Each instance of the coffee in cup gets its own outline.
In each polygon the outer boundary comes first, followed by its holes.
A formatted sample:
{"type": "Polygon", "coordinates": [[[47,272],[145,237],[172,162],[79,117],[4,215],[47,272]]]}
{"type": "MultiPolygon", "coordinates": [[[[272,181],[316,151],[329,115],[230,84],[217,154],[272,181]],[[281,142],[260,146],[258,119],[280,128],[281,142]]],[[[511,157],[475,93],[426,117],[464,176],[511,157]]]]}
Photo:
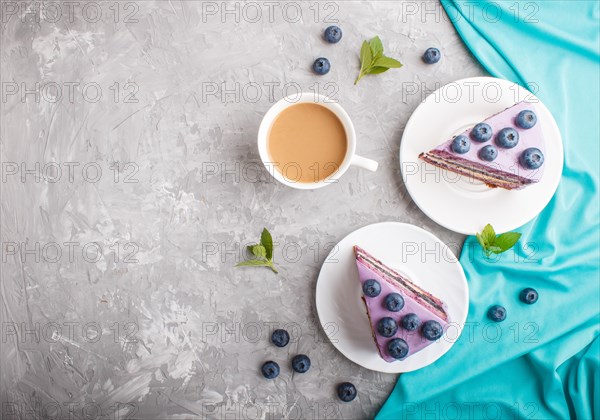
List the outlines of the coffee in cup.
{"type": "Polygon", "coordinates": [[[340,105],[322,95],[307,92],[283,98],[272,106],[262,119],[258,134],[258,148],[261,159],[266,168],[273,177],[283,184],[298,189],[316,189],[334,183],[352,166],[360,167],[374,172],[379,165],[375,161],[356,155],[356,133],[350,117],[340,105]]]}
{"type": "Polygon", "coordinates": [[[339,169],[345,158],[348,149],[346,132],[342,123],[335,113],[322,105],[308,102],[292,105],[281,112],[273,122],[268,135],[267,144],[268,151],[271,161],[278,164],[276,168],[289,179],[304,183],[315,183],[328,178],[339,169]]]}

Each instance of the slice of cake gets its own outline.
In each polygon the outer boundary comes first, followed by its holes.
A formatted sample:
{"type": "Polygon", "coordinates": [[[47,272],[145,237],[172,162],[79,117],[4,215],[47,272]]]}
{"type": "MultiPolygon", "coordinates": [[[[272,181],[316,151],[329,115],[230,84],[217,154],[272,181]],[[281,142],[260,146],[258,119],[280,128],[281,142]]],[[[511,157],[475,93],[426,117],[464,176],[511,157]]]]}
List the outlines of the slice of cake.
{"type": "Polygon", "coordinates": [[[411,356],[441,338],[449,321],[445,303],[424,290],[356,245],[354,248],[363,297],[372,330],[373,337],[380,355],[386,362],[391,362],[411,356]]]}
{"type": "Polygon", "coordinates": [[[428,152],[420,154],[419,158],[433,165],[483,182],[490,187],[500,187],[510,190],[523,188],[540,180],[543,173],[545,146],[541,127],[537,120],[535,108],[531,103],[521,102],[488,118],[428,152]]]}

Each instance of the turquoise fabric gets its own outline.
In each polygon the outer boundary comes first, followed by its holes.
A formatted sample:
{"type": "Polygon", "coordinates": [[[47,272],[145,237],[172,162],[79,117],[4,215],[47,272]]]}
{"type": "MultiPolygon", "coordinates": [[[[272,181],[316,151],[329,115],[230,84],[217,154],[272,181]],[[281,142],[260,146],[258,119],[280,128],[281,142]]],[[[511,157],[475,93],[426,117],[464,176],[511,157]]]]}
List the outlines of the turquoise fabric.
{"type": "Polygon", "coordinates": [[[433,418],[437,419],[600,418],[600,340],[599,336],[600,290],[599,262],[600,258],[599,194],[600,142],[600,3],[595,1],[494,2],[492,6],[485,2],[441,0],[443,5],[464,41],[475,56],[492,75],[524,85],[529,81],[539,86],[538,96],[552,112],[562,133],[565,150],[565,165],[560,185],[552,201],[536,219],[518,230],[524,234],[514,252],[510,251],[493,263],[486,261],[479,252],[468,252],[478,247],[473,237],[468,238],[460,259],[466,273],[470,289],[470,304],[466,328],[452,349],[435,363],[418,371],[401,375],[395,388],[376,419],[433,418]],[[488,306],[498,303],[507,307],[508,319],[496,325],[485,318],[488,306]],[[518,302],[518,292],[528,286],[536,288],[541,296],[536,304],[529,306],[518,302]],[[499,22],[492,22],[498,15],[498,7],[502,12],[499,22]],[[515,19],[515,8],[520,8],[520,19],[515,19]],[[527,22],[523,17],[533,12],[527,22]]]}

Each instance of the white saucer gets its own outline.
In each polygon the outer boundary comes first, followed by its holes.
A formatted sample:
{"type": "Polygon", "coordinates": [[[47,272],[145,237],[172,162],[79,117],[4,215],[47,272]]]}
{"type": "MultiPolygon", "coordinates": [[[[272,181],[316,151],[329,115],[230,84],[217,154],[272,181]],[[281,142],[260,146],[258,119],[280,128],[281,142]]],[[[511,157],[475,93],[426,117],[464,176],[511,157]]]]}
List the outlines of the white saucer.
{"type": "Polygon", "coordinates": [[[357,230],[347,236],[334,247],[322,266],[316,286],[316,307],[322,327],[332,344],[350,360],[368,369],[388,373],[398,373],[416,370],[433,363],[450,349],[462,331],[468,312],[468,286],[462,267],[449,247],[431,233],[412,225],[393,222],[387,222],[370,225],[357,230]],[[426,290],[444,301],[448,306],[448,311],[451,321],[443,338],[404,360],[387,363],[378,354],[361,296],[361,291],[353,248],[358,245],[426,290]]]}
{"type": "Polygon", "coordinates": [[[444,86],[427,97],[413,113],[403,133],[400,150],[400,163],[404,182],[413,200],[424,213],[437,223],[453,231],[469,235],[479,232],[489,223],[500,233],[513,230],[525,224],[539,214],[549,202],[558,187],[563,167],[563,148],[561,135],[553,116],[547,108],[535,95],[518,85],[502,79],[487,77],[477,77],[457,81],[444,86]],[[540,182],[518,191],[487,187],[484,183],[437,168],[418,159],[419,154],[429,150],[488,117],[521,101],[534,102],[538,115],[538,122],[542,127],[546,144],[544,173],[540,182]]]}

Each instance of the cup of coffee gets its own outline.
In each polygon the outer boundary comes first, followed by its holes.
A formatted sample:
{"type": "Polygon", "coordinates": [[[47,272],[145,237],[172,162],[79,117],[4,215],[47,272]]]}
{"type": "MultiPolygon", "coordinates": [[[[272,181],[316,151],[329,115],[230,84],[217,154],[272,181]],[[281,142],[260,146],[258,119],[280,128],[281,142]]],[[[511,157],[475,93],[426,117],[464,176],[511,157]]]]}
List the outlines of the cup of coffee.
{"type": "Polygon", "coordinates": [[[379,163],[355,154],[356,144],[356,133],[351,120],[343,108],[326,97],[311,92],[285,97],[273,105],[263,118],[258,133],[258,148],[262,162],[274,178],[284,184],[297,189],[317,189],[336,182],[350,166],[355,166],[376,172],[379,163]]]}

